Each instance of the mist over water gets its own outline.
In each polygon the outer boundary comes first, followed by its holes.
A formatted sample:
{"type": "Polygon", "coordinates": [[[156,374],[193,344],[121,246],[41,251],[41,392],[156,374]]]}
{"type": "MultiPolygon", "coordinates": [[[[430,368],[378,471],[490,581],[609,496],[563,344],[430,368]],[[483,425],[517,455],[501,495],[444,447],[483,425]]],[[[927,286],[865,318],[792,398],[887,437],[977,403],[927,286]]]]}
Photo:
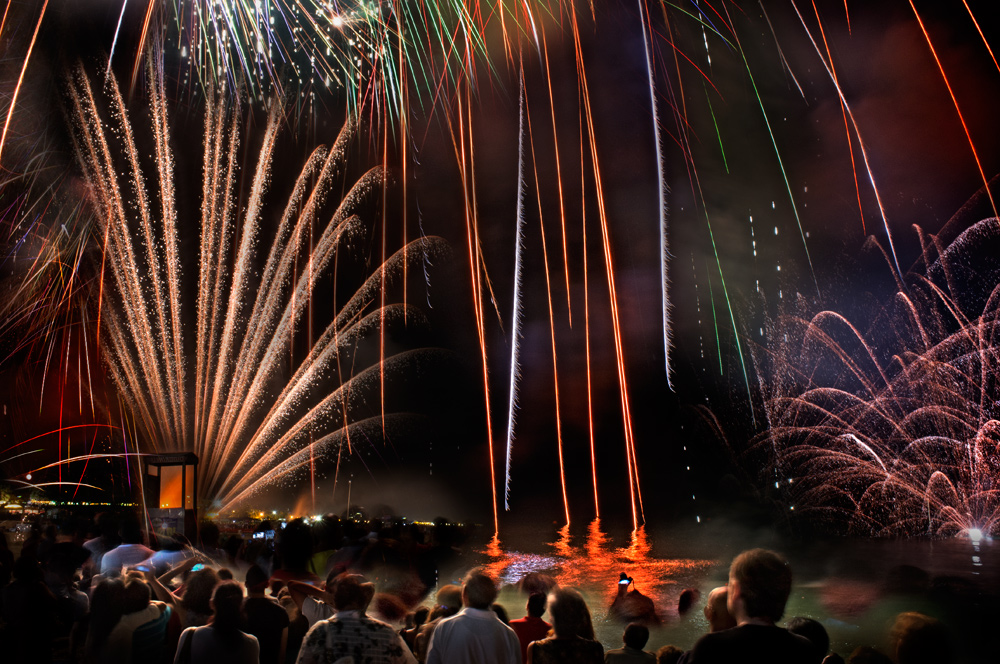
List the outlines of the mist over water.
{"type": "MultiPolygon", "coordinates": [[[[652,599],[663,625],[652,627],[646,650],[653,651],[668,643],[688,650],[709,627],[702,613],[709,590],[726,583],[729,564],[737,552],[756,547],[770,548],[785,555],[793,568],[794,584],[784,617],[808,616],[823,623],[831,637],[831,648],[846,658],[860,644],[884,648],[893,617],[903,611],[919,611],[948,622],[959,646],[973,661],[988,641],[968,614],[989,605],[1000,585],[1000,552],[992,539],[975,543],[967,539],[845,539],[792,536],[773,527],[755,527],[721,517],[701,524],[650,525],[632,534],[626,519],[574,523],[570,528],[526,518],[502,531],[498,543],[490,544],[485,528],[479,541],[470,543],[460,565],[440,583],[459,583],[466,569],[479,564],[498,577],[502,587],[499,599],[513,619],[523,616],[526,596],[514,586],[529,573],[550,574],[558,583],[580,589],[592,612],[597,637],[607,649],[620,647],[624,624],[608,616],[621,571],[634,579],[634,588],[652,599]],[[677,603],[682,590],[695,587],[702,596],[685,616],[678,616],[677,603]]],[[[983,620],[993,608],[979,614],[983,620]]]]}

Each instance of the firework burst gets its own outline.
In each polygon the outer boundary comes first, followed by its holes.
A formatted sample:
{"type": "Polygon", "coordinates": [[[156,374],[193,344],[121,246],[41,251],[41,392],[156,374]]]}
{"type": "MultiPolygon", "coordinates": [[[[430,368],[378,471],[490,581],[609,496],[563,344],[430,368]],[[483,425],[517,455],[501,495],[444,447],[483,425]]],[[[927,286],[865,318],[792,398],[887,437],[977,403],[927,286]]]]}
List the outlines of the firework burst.
{"type": "Polygon", "coordinates": [[[108,119],[86,75],[79,70],[69,83],[77,151],[91,194],[104,247],[101,269],[106,287],[100,295],[99,339],[113,378],[135,416],[139,437],[151,451],[195,451],[200,457],[199,487],[225,509],[239,503],[261,486],[313,467],[318,457],[343,445],[349,450],[353,431],[372,428],[372,418],[358,415],[387,373],[423,362],[421,350],[386,351],[371,365],[356,366],[364,355],[357,349],[365,337],[422,324],[419,310],[379,297],[408,262],[425,260],[446,250],[437,238],[418,238],[384,260],[330,315],[321,333],[313,334],[314,309],[330,306],[317,294],[337,273],[337,262],[363,230],[360,212],[389,177],[381,168],[371,169],[350,186],[331,212],[333,192],[342,179],[354,127],[349,121],[332,147],[319,147],[306,159],[274,228],[266,224],[274,155],[282,117],[277,105],[270,110],[243,205],[239,202],[241,115],[239,108],[211,98],[205,113],[199,241],[196,253],[183,242],[183,204],[177,197],[176,170],[162,76],[152,64],[148,70],[155,178],[149,191],[141,150],[120,91],[112,78],[106,87],[108,119]],[[185,298],[195,292],[194,325],[185,298]]]}
{"type": "Polygon", "coordinates": [[[1000,277],[995,260],[1000,233],[994,218],[971,227],[945,248],[934,238],[924,239],[923,270],[910,272],[893,299],[893,305],[864,333],[841,314],[826,310],[810,318],[786,318],[787,343],[766,361],[775,366],[767,407],[771,427],[759,443],[772,449],[777,459],[775,486],[788,491],[794,510],[844,524],[853,532],[880,536],[925,534],[936,536],[1000,533],[1000,381],[997,377],[1000,345],[1000,277]]]}

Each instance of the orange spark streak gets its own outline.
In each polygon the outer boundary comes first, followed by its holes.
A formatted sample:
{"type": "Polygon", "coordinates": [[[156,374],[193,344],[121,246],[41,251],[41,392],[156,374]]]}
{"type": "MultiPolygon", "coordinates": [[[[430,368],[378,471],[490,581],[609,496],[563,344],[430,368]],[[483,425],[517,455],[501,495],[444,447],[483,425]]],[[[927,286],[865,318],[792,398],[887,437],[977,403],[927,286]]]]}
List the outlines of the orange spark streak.
{"type": "MultiPolygon", "coordinates": [[[[850,131],[847,115],[847,110],[843,99],[837,98],[841,108],[854,179],[858,205],[861,218],[863,233],[867,235],[856,165],[853,148],[853,142],[850,131]]],[[[833,60],[833,58],[815,0],[812,3],[827,55],[827,59],[832,77],[835,85],[839,87],[839,82],[833,60]]]]}
{"type": "Polygon", "coordinates": [[[114,425],[96,423],[73,425],[50,431],[39,434],[12,445],[0,451],[0,453],[5,453],[15,448],[41,438],[54,434],[58,434],[62,431],[68,431],[80,428],[93,427],[104,427],[112,429],[118,428],[114,425]]]}
{"type": "MultiPolygon", "coordinates": [[[[138,280],[138,271],[130,240],[124,233],[127,216],[107,140],[101,129],[101,122],[89,83],[81,73],[79,86],[72,90],[71,98],[77,115],[81,122],[81,137],[87,149],[80,152],[84,168],[90,170],[93,178],[100,184],[93,191],[100,209],[99,220],[111,233],[112,253],[117,262],[127,267],[126,275],[121,284],[125,291],[127,301],[141,303],[134,315],[134,323],[142,336],[150,335],[150,322],[141,293],[142,287],[138,280]]],[[[163,392],[159,364],[153,357],[145,357],[141,360],[150,367],[150,372],[155,378],[150,390],[152,402],[159,412],[169,412],[163,392]]],[[[151,421],[151,414],[147,411],[142,414],[147,421],[151,421]]],[[[116,340],[112,334],[112,342],[125,343],[120,337],[116,340]]],[[[128,372],[133,367],[124,367],[128,372]]]]}
{"type": "Polygon", "coordinates": [[[590,101],[586,73],[583,64],[582,48],[577,21],[574,15],[571,19],[573,32],[579,82],[587,124],[589,143],[596,190],[611,310],[613,334],[614,339],[623,418],[628,465],[628,476],[634,528],[638,528],[638,514],[636,497],[638,478],[633,476],[634,467],[631,461],[633,451],[632,430],[626,380],[624,370],[625,366],[614,276],[607,216],[604,202],[603,189],[597,150],[596,133],[590,101]]]}
{"type": "MultiPolygon", "coordinates": [[[[351,453],[350,427],[348,425],[348,409],[349,397],[344,399],[341,405],[341,409],[343,420],[343,424],[342,428],[345,432],[348,453],[351,453]]],[[[339,258],[339,251],[334,254],[334,265],[332,270],[333,278],[333,310],[337,312],[338,308],[336,301],[338,289],[337,288],[337,281],[339,258]]],[[[336,364],[337,375],[339,384],[344,384],[343,371],[342,369],[341,358],[338,353],[336,364]]],[[[333,335],[333,341],[334,347],[339,347],[340,326],[334,326],[333,335]]],[[[334,491],[336,490],[336,479],[339,468],[342,446],[338,446],[337,469],[335,474],[334,491]]]]}
{"type": "MultiPolygon", "coordinates": [[[[315,514],[316,496],[316,472],[314,442],[314,432],[310,426],[309,437],[309,454],[311,501],[311,511],[315,514]]],[[[313,311],[314,298],[311,288],[307,295],[307,347],[314,348],[313,311]]],[[[314,224],[309,223],[309,250],[307,262],[307,271],[310,284],[313,280],[315,240],[314,235],[314,224]]]]}
{"type": "Polygon", "coordinates": [[[136,83],[138,71],[139,70],[152,17],[155,8],[160,4],[154,0],[149,0],[149,2],[141,33],[140,41],[137,48],[137,54],[131,75],[129,92],[130,96],[134,91],[136,83]]]}
{"type": "MultiPolygon", "coordinates": [[[[407,76],[404,55],[403,29],[398,11],[396,15],[399,44],[398,51],[398,73],[401,91],[399,115],[400,119],[400,135],[399,139],[400,151],[400,168],[402,183],[402,243],[404,250],[402,288],[402,296],[404,311],[408,301],[408,261],[406,256],[408,211],[407,198],[407,153],[409,133],[408,117],[409,101],[407,76]]],[[[407,317],[404,313],[404,323],[407,317]]]]}
{"type": "Polygon", "coordinates": [[[960,108],[956,97],[946,74],[942,63],[934,47],[928,32],[912,0],[909,2],[931,52],[939,69],[965,133],[983,182],[986,193],[990,201],[995,216],[1000,216],[997,212],[997,208],[991,193],[986,175],[975,147],[968,127],[960,108]]]}
{"type": "MultiPolygon", "coordinates": [[[[30,43],[10,104],[7,117],[2,134],[0,137],[0,156],[2,156],[8,130],[15,108],[17,100],[26,70],[30,61],[32,52],[46,11],[49,0],[45,0],[30,43]]],[[[5,11],[4,23],[6,19],[6,13],[5,11]]]]}
{"type": "Polygon", "coordinates": [[[552,291],[546,240],[537,165],[533,136],[530,109],[527,93],[525,91],[525,106],[531,149],[539,216],[539,223],[542,245],[547,291],[547,296],[550,324],[550,335],[552,351],[553,374],[558,455],[561,487],[566,521],[565,528],[569,527],[570,517],[565,475],[565,465],[563,451],[560,404],[554,312],[552,301],[552,291]]]}
{"type": "MultiPolygon", "coordinates": [[[[734,29],[732,21],[727,22],[727,18],[720,14],[710,2],[706,2],[706,6],[710,8],[715,15],[719,18],[723,25],[724,25],[728,28],[729,32],[735,34],[735,29],[734,29]]],[[[728,13],[729,15],[728,9],[725,10],[728,17],[728,13]]]]}
{"type": "Polygon", "coordinates": [[[90,460],[93,456],[93,450],[97,441],[97,431],[95,431],[93,440],[87,455],[84,466],[77,484],[76,490],[74,488],[73,498],[75,498],[79,489],[82,485],[82,481],[87,469],[90,460]]]}
{"type": "MultiPolygon", "coordinates": [[[[462,179],[462,186],[467,234],[467,243],[474,310],[482,365],[490,468],[495,534],[499,531],[495,468],[487,357],[484,326],[481,287],[478,231],[475,224],[476,211],[473,194],[468,190],[474,186],[474,180],[470,180],[470,166],[467,162],[471,159],[471,146],[466,147],[466,117],[462,97],[457,96],[459,129],[458,130],[459,142],[455,141],[456,129],[451,127],[452,141],[462,179]]],[[[471,142],[471,114],[468,114],[468,134],[471,142]]],[[[468,102],[471,106],[471,93],[467,84],[466,90],[468,102]]],[[[451,118],[449,113],[446,119],[451,126],[451,118]]]]}
{"type": "Polygon", "coordinates": [[[570,292],[568,252],[566,228],[566,219],[561,168],[561,158],[559,149],[558,132],[556,124],[555,103],[552,87],[552,77],[550,69],[547,45],[547,41],[544,30],[542,36],[543,49],[545,65],[546,79],[548,89],[550,113],[552,126],[557,183],[557,188],[559,200],[560,219],[562,234],[562,243],[567,304],[569,324],[572,328],[572,310],[570,292]]]}
{"type": "MultiPolygon", "coordinates": [[[[805,20],[794,1],[792,0],[791,4],[802,24],[804,29],[833,83],[840,99],[846,109],[855,133],[858,138],[862,159],[873,191],[889,244],[895,269],[894,277],[901,286],[902,271],[899,266],[892,234],[880,192],[875,182],[875,178],[865,145],[857,120],[854,116],[843,90],[837,81],[824,58],[812,33],[806,24],[805,20]]],[[[698,181],[698,195],[704,202],[704,196],[698,181]]]]}
{"type": "Polygon", "coordinates": [[[7,6],[5,9],[3,18],[0,22],[0,37],[2,37],[3,32],[4,28],[10,8],[14,0],[8,0],[7,6]]]}
{"type": "MultiPolygon", "coordinates": [[[[59,395],[59,431],[57,448],[58,452],[59,464],[58,481],[62,484],[62,450],[61,446],[62,438],[64,406],[64,390],[68,369],[66,365],[68,361],[69,349],[69,343],[67,339],[66,344],[66,356],[65,361],[61,360],[61,364],[63,376],[60,382],[59,395]]],[[[67,435],[67,443],[70,438],[67,435]]],[[[67,453],[67,457],[71,456],[67,453]]]]}
{"type": "Polygon", "coordinates": [[[962,1],[969,14],[970,18],[975,26],[984,44],[991,56],[999,72],[1000,70],[1000,62],[999,64],[980,26],[966,0],[962,1]]]}
{"type": "Polygon", "coordinates": [[[595,507],[595,519],[600,519],[596,464],[594,427],[592,397],[592,386],[589,314],[589,288],[587,231],[585,195],[586,191],[585,176],[585,163],[582,110],[579,119],[580,169],[581,177],[581,219],[583,254],[583,274],[586,370],[587,376],[587,401],[588,427],[595,507]]]}
{"type": "MultiPolygon", "coordinates": [[[[384,446],[385,442],[385,324],[385,317],[381,316],[379,324],[379,362],[380,396],[380,411],[384,446]]],[[[388,231],[387,208],[388,171],[383,171],[382,188],[382,226],[381,249],[381,264],[385,263],[387,255],[387,239],[388,231]]],[[[382,164],[388,164],[388,146],[389,124],[387,121],[383,126],[383,147],[382,164]]],[[[382,271],[381,276],[380,301],[380,309],[384,311],[386,300],[386,272],[382,271]]]]}

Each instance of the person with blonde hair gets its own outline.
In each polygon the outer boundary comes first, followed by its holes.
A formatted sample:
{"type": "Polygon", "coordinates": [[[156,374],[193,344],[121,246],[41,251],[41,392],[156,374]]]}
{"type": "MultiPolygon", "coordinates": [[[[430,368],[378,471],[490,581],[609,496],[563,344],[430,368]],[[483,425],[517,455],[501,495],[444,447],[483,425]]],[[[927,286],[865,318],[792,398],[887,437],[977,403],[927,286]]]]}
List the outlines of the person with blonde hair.
{"type": "Polygon", "coordinates": [[[950,635],[944,624],[932,617],[916,612],[899,613],[890,631],[890,644],[897,664],[947,664],[953,660],[950,635]]]}
{"type": "Polygon", "coordinates": [[[728,590],[726,586],[722,586],[714,589],[710,592],[703,611],[706,619],[709,624],[711,633],[731,628],[736,626],[736,621],[730,613],[727,607],[728,590]]]}

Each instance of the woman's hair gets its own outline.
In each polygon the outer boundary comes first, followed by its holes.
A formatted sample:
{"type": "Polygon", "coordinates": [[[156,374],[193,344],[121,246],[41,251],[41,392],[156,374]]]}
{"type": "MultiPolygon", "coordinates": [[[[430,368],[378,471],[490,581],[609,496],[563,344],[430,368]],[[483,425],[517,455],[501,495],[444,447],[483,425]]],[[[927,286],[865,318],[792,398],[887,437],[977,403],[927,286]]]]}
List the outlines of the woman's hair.
{"type": "Polygon", "coordinates": [[[548,609],[554,631],[557,638],[572,638],[577,637],[594,640],[594,631],[590,613],[585,601],[578,591],[568,588],[559,588],[550,594],[548,600],[548,609]]]}
{"type": "Polygon", "coordinates": [[[86,649],[95,658],[105,644],[112,630],[125,612],[126,596],[126,590],[125,583],[119,578],[105,578],[94,588],[90,604],[90,614],[86,649]]]}
{"type": "Polygon", "coordinates": [[[219,583],[219,577],[214,569],[206,567],[190,574],[185,583],[184,592],[181,602],[182,607],[186,610],[203,615],[212,615],[212,608],[210,602],[214,589],[219,583]]]}
{"type": "Polygon", "coordinates": [[[211,624],[214,629],[229,631],[238,631],[240,626],[242,617],[242,607],[244,596],[243,587],[236,581],[228,580],[218,584],[214,589],[211,598],[211,603],[214,610],[214,616],[211,624]]]}
{"type": "Polygon", "coordinates": [[[932,617],[916,612],[905,612],[898,615],[890,631],[890,642],[895,654],[895,661],[899,664],[923,664],[928,662],[946,664],[952,661],[952,652],[950,636],[944,624],[932,617]]]}
{"type": "Polygon", "coordinates": [[[140,611],[144,609],[149,605],[151,598],[151,590],[144,580],[130,575],[125,579],[124,586],[124,613],[132,613],[140,611]]]}

